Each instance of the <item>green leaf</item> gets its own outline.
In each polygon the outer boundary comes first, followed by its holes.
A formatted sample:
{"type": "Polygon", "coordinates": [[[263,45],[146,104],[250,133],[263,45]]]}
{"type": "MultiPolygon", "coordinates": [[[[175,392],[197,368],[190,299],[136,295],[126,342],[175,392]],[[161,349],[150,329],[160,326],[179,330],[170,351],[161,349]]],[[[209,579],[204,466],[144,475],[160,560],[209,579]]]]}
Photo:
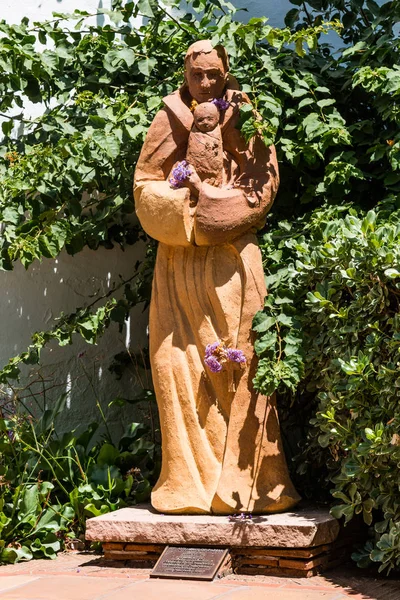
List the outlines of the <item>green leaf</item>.
{"type": "Polygon", "coordinates": [[[138,8],[141,15],[152,18],[154,17],[154,13],[153,11],[149,0],[139,0],[138,3],[138,8]]]}
{"type": "Polygon", "coordinates": [[[361,228],[361,229],[364,233],[368,231],[368,230],[373,231],[375,228],[375,224],[377,216],[375,212],[371,210],[369,210],[362,223],[361,228]]]}
{"type": "Polygon", "coordinates": [[[272,331],[274,332],[269,332],[264,334],[261,338],[257,339],[255,343],[255,350],[258,356],[267,350],[274,348],[277,341],[277,335],[276,331],[272,331]]]}
{"type": "Polygon", "coordinates": [[[149,58],[143,59],[139,61],[138,62],[138,68],[140,72],[141,73],[146,76],[149,76],[154,68],[157,62],[156,58],[151,57],[149,58]]]}
{"type": "Polygon", "coordinates": [[[384,271],[384,274],[388,277],[392,279],[399,277],[400,277],[400,273],[397,269],[393,268],[389,268],[384,271]]]}
{"type": "Polygon", "coordinates": [[[289,327],[293,325],[293,321],[292,317],[284,313],[280,313],[282,314],[278,315],[277,319],[281,324],[285,326],[289,326],[289,327]]]}
{"type": "Polygon", "coordinates": [[[25,487],[22,495],[22,499],[20,507],[21,514],[25,516],[26,515],[36,514],[40,507],[39,502],[39,494],[38,485],[34,484],[25,487]]]}
{"type": "Polygon", "coordinates": [[[9,206],[10,207],[5,207],[3,211],[2,212],[2,219],[4,222],[8,222],[16,225],[19,223],[20,219],[21,218],[17,208],[9,206]]]}
{"type": "Polygon", "coordinates": [[[298,107],[300,109],[306,106],[308,106],[315,103],[315,99],[311,97],[306,97],[308,98],[305,98],[299,102],[298,107]]]}
{"type": "Polygon", "coordinates": [[[11,119],[6,120],[8,121],[3,121],[1,125],[3,133],[6,136],[10,136],[12,132],[14,125],[14,121],[11,119]]]}
{"type": "Polygon", "coordinates": [[[97,464],[101,466],[106,465],[114,465],[116,460],[119,456],[120,453],[116,447],[110,444],[106,443],[101,448],[97,460],[97,464]]]}
{"type": "Polygon", "coordinates": [[[295,24],[298,19],[300,14],[300,10],[296,9],[292,9],[286,14],[285,19],[285,25],[290,28],[295,24]]]}
{"type": "Polygon", "coordinates": [[[111,159],[115,159],[119,156],[120,152],[120,142],[116,136],[111,133],[106,134],[103,130],[96,129],[93,133],[93,139],[96,143],[111,159]]]}
{"type": "Polygon", "coordinates": [[[131,48],[125,47],[122,48],[117,51],[117,56],[123,59],[126,63],[128,67],[132,66],[135,63],[136,59],[136,54],[131,48]]]}
{"type": "Polygon", "coordinates": [[[261,333],[266,331],[275,325],[276,321],[274,317],[269,316],[262,312],[258,312],[255,316],[253,320],[253,330],[261,333]]]}
{"type": "Polygon", "coordinates": [[[324,108],[332,105],[336,103],[336,101],[335,100],[331,98],[332,99],[324,99],[317,101],[317,104],[320,108],[324,108]]]}
{"type": "Polygon", "coordinates": [[[0,561],[6,563],[14,563],[18,561],[18,553],[16,549],[10,548],[5,548],[1,551],[0,556],[0,561]]]}

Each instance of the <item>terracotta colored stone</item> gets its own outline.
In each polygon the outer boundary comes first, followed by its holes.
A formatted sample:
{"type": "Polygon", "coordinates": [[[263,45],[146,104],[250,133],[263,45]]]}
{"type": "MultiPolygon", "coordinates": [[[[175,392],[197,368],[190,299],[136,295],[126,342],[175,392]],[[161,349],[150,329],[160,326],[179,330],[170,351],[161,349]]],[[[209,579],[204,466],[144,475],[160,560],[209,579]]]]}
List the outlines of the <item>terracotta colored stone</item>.
{"type": "Polygon", "coordinates": [[[240,590],[238,594],[235,590],[223,596],[223,600],[346,600],[350,599],[344,594],[339,594],[335,589],[329,592],[313,590],[294,590],[286,589],[272,590],[270,591],[264,588],[252,587],[253,588],[240,590]]]}
{"type": "Polygon", "coordinates": [[[305,570],[301,569],[295,569],[280,567],[268,567],[259,565],[253,566],[246,566],[237,568],[237,573],[241,575],[262,576],[292,577],[303,578],[313,577],[318,574],[318,569],[305,570]]]}
{"type": "Polygon", "coordinates": [[[104,542],[106,543],[102,544],[103,550],[123,550],[126,544],[125,543],[115,542],[110,543],[104,542]]]}
{"type": "Polygon", "coordinates": [[[109,550],[105,552],[105,558],[108,560],[127,560],[145,562],[155,562],[159,558],[159,554],[142,552],[131,552],[123,550],[109,550]]]}
{"type": "Polygon", "coordinates": [[[252,522],[231,520],[223,516],[197,515],[166,515],[158,514],[148,506],[137,506],[139,507],[126,508],[87,520],[86,536],[88,540],[103,542],[131,542],[147,544],[194,545],[237,547],[260,547],[305,548],[333,542],[340,531],[338,521],[329,515],[328,511],[306,509],[254,518],[252,522]]]}
{"type": "Polygon", "coordinates": [[[224,159],[221,129],[219,125],[220,113],[217,107],[213,104],[209,102],[203,103],[197,106],[193,113],[194,123],[188,139],[188,146],[186,154],[186,159],[199,176],[202,182],[206,182],[217,187],[221,186],[223,181],[223,163],[224,159]]]}
{"type": "Polygon", "coordinates": [[[139,544],[127,543],[124,548],[124,550],[129,551],[137,551],[155,553],[160,553],[164,550],[165,546],[164,545],[146,544],[139,544]]]}
{"type": "Polygon", "coordinates": [[[279,560],[279,566],[292,569],[306,570],[310,570],[316,567],[329,564],[330,558],[328,554],[326,554],[314,558],[309,560],[305,560],[287,559],[284,558],[279,560]]]}
{"type": "Polygon", "coordinates": [[[34,581],[38,578],[34,576],[24,575],[15,575],[13,576],[4,577],[0,578],[0,592],[1,596],[4,592],[18,588],[34,581]]]}
{"type": "MultiPolygon", "coordinates": [[[[93,582],[92,578],[78,577],[63,575],[51,576],[44,578],[37,578],[36,580],[17,588],[8,590],[6,594],[3,598],[9,600],[71,600],[76,598],[80,600],[93,600],[93,582]]],[[[120,590],[126,589],[126,581],[119,579],[112,579],[108,580],[103,578],[101,581],[102,595],[103,597],[116,590],[120,590]]]]}
{"type": "MultiPolygon", "coordinates": [[[[119,591],[109,595],[103,600],[127,600],[127,598],[137,600],[215,600],[220,590],[216,589],[215,584],[208,582],[185,581],[158,579],[153,579],[146,581],[138,582],[131,586],[127,586],[123,592],[119,591]]],[[[227,592],[238,589],[233,583],[232,587],[227,587],[227,592]]],[[[237,596],[237,600],[240,600],[240,592],[237,596]]]]}
{"type": "MultiPolygon", "coordinates": [[[[332,549],[332,543],[310,548],[295,548],[291,549],[281,548],[256,548],[234,549],[234,553],[238,555],[242,552],[246,554],[246,556],[255,556],[272,555],[277,557],[304,558],[312,558],[328,551],[332,549]]],[[[337,543],[335,542],[335,548],[337,543]]]]}
{"type": "Polygon", "coordinates": [[[279,559],[275,557],[265,555],[267,556],[257,557],[252,556],[250,557],[242,556],[235,559],[235,566],[237,567],[245,565],[249,566],[254,565],[262,565],[266,566],[275,567],[279,566],[279,559]]]}
{"type": "Polygon", "coordinates": [[[275,148],[267,148],[259,134],[247,143],[237,128],[240,107],[250,101],[227,74],[228,59],[223,48],[213,48],[210,42],[203,40],[190,46],[185,61],[185,85],[164,99],[164,106],[150,126],[136,169],[134,191],[137,215],[145,231],[159,242],[150,309],[150,353],[153,379],[159,410],[162,434],[162,467],[160,477],[152,493],[152,506],[162,513],[191,514],[233,514],[239,512],[263,514],[288,510],[297,504],[299,497],[290,480],[281,441],[275,397],[264,397],[253,389],[252,382],[257,368],[252,321],[256,312],[263,308],[266,292],[261,257],[255,233],[264,223],[278,189],[279,179],[275,148]],[[207,134],[196,125],[190,108],[193,100],[200,104],[222,96],[230,104],[220,115],[219,125],[213,130],[213,142],[207,150],[199,149],[207,134]],[[212,373],[204,364],[205,347],[218,340],[223,340],[227,347],[242,350],[246,358],[246,367],[235,369],[231,362],[219,373],[212,373]],[[172,189],[169,180],[174,165],[187,158],[188,149],[190,160],[198,165],[180,189],[172,189]],[[221,142],[224,162],[220,178],[221,142]],[[214,151],[215,166],[211,160],[214,151]]]}

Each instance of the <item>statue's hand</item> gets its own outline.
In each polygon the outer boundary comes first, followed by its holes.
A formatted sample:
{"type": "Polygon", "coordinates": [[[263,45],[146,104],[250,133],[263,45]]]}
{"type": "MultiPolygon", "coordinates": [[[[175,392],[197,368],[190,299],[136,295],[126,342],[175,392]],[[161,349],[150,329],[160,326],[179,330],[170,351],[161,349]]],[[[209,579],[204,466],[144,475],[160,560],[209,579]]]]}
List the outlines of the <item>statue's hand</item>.
{"type": "Polygon", "coordinates": [[[202,182],[194,167],[193,166],[189,164],[188,167],[190,169],[191,173],[187,179],[183,182],[183,185],[189,188],[192,194],[197,198],[198,198],[201,189],[202,183],[202,182]]]}

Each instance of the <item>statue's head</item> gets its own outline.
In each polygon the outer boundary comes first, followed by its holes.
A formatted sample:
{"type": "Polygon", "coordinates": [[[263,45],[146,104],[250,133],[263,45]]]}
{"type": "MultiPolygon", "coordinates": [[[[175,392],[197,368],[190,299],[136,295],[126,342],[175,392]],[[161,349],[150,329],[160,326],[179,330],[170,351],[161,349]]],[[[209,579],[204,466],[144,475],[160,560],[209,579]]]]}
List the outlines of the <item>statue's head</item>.
{"type": "Polygon", "coordinates": [[[194,122],[198,130],[202,132],[209,132],[214,130],[217,126],[219,122],[220,116],[219,110],[216,105],[210,102],[205,102],[197,105],[193,112],[194,122]]]}
{"type": "Polygon", "coordinates": [[[229,66],[228,57],[225,49],[221,46],[213,47],[209,40],[201,40],[189,46],[185,59],[185,80],[190,94],[198,103],[207,102],[213,99],[222,97],[227,83],[229,66]]]}

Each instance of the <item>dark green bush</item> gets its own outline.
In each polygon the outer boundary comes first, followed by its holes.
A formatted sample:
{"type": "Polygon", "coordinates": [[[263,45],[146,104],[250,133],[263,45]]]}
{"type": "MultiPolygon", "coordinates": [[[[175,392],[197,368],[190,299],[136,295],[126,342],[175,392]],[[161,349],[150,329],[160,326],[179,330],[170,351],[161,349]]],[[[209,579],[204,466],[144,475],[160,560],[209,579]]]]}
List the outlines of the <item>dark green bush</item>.
{"type": "Polygon", "coordinates": [[[265,310],[255,320],[259,335],[257,346],[263,357],[257,377],[260,387],[269,392],[278,384],[296,390],[297,402],[292,403],[293,421],[302,420],[301,411],[306,409],[310,424],[303,454],[297,457],[298,471],[304,475],[325,465],[322,476],[333,483],[332,494],[341,502],[332,509],[333,516],[345,518],[346,523],[361,512],[365,523],[374,525],[374,543],[369,543],[369,551],[355,555],[362,566],[368,564],[368,557],[389,569],[399,565],[399,481],[400,439],[399,433],[400,361],[400,210],[390,205],[366,213],[346,207],[318,209],[292,223],[284,222],[263,236],[263,248],[270,291],[265,310]]]}
{"type": "Polygon", "coordinates": [[[54,428],[54,421],[65,409],[66,395],[62,395],[52,409],[45,410],[39,420],[21,411],[21,407],[9,402],[3,405],[0,421],[0,562],[13,562],[35,558],[52,558],[69,543],[84,539],[85,523],[87,518],[101,515],[116,509],[147,500],[156,475],[159,462],[158,446],[152,441],[148,427],[140,423],[130,423],[119,443],[115,444],[105,435],[95,437],[99,426],[98,422],[58,436],[54,428]]]}

